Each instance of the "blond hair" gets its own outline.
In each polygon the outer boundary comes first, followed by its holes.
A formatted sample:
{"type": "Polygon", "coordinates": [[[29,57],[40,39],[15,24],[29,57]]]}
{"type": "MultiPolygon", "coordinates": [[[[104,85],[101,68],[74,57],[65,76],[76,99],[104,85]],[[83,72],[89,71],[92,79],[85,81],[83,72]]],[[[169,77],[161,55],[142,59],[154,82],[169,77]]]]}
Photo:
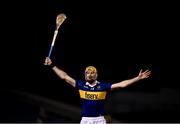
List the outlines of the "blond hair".
{"type": "Polygon", "coordinates": [[[97,72],[97,69],[93,66],[87,66],[85,70],[86,73],[89,69],[90,70],[96,72],[97,72]]]}

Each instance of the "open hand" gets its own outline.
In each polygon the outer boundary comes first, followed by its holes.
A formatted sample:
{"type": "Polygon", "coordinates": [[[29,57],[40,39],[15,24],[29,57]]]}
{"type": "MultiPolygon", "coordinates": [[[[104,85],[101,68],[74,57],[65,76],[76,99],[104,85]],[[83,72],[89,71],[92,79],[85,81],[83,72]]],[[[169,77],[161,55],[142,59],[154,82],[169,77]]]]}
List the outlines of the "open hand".
{"type": "Polygon", "coordinates": [[[147,78],[151,75],[151,71],[147,70],[143,72],[142,73],[142,69],[141,69],[138,76],[140,78],[138,79],[143,79],[147,78]]]}

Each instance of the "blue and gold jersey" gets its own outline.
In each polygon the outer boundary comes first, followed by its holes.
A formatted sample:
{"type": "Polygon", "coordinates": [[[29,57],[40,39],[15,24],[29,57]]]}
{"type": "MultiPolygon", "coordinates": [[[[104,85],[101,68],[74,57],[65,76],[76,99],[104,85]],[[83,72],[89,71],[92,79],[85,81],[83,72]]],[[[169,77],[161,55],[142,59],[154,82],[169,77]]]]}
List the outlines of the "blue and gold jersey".
{"type": "Polygon", "coordinates": [[[93,86],[88,85],[88,83],[84,81],[80,80],[76,80],[76,88],[78,88],[80,96],[82,103],[82,116],[85,117],[94,117],[103,116],[104,114],[104,102],[106,98],[107,93],[111,88],[111,83],[100,82],[96,81],[97,82],[95,86],[91,87],[93,86]]]}

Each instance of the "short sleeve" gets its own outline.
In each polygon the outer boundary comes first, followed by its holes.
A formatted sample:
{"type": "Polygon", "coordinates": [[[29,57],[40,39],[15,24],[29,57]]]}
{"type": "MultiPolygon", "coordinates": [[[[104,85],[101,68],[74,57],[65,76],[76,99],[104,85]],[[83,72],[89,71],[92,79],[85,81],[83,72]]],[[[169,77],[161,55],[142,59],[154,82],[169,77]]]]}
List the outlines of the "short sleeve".
{"type": "Polygon", "coordinates": [[[111,90],[112,83],[108,82],[107,82],[105,83],[104,84],[106,90],[111,90]]]}
{"type": "Polygon", "coordinates": [[[83,81],[81,80],[76,80],[75,87],[79,89],[81,89],[82,86],[83,88],[83,81]]]}

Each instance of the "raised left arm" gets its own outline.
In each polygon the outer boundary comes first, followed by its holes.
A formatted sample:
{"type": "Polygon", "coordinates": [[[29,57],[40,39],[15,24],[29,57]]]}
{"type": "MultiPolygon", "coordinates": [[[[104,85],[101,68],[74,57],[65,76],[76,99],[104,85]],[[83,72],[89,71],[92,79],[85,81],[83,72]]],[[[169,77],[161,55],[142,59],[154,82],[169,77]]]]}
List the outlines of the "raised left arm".
{"type": "Polygon", "coordinates": [[[138,75],[139,76],[133,77],[135,78],[125,80],[117,83],[112,84],[111,89],[122,88],[127,87],[129,85],[134,83],[138,81],[149,77],[151,73],[151,71],[147,70],[143,72],[142,73],[142,69],[141,69],[138,75]]]}

